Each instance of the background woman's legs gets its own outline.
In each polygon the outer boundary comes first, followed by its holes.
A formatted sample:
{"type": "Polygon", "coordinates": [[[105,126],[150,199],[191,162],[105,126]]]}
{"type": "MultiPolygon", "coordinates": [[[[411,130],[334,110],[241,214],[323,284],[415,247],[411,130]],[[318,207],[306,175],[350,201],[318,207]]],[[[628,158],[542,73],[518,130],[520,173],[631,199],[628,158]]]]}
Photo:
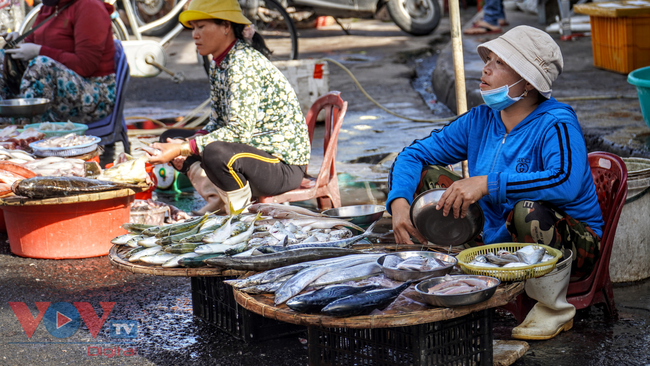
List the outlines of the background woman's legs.
{"type": "Polygon", "coordinates": [[[51,100],[50,109],[44,114],[33,119],[34,123],[42,121],[69,121],[81,123],[88,123],[103,119],[111,113],[115,104],[115,91],[116,83],[115,74],[99,77],[84,78],[77,74],[60,63],[46,56],[37,56],[29,62],[21,83],[20,96],[27,98],[46,98],[51,100]]]}

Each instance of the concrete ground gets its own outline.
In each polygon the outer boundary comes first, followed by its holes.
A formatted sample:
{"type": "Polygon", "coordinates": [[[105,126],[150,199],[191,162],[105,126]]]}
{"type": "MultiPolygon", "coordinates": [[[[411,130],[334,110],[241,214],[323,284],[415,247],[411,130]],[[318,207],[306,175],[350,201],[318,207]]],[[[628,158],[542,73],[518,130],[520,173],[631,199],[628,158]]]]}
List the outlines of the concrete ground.
{"type": "MultiPolygon", "coordinates": [[[[106,257],[71,260],[44,260],[16,257],[0,237],[0,260],[0,365],[187,365],[307,365],[306,335],[301,333],[270,341],[248,344],[235,339],[208,323],[192,315],[192,296],[189,279],[132,274],[111,267],[106,257]],[[115,304],[106,322],[137,321],[137,338],[118,338],[105,324],[94,338],[83,321],[75,335],[65,338],[56,338],[51,314],[38,324],[32,338],[27,337],[9,302],[24,302],[34,318],[38,314],[36,302],[50,302],[55,309],[64,307],[55,303],[89,302],[98,318],[102,316],[101,302],[115,304]]],[[[390,109],[412,117],[433,118],[452,116],[444,105],[450,93],[439,92],[438,102],[429,81],[435,66],[434,79],[449,84],[449,19],[444,17],[440,27],[429,37],[411,37],[391,23],[377,20],[347,21],[353,35],[347,37],[336,25],[320,30],[300,30],[300,48],[302,57],[331,57],[348,66],[370,95],[390,109]]],[[[386,191],[385,178],[393,156],[414,139],[425,136],[438,124],[411,122],[391,116],[367,100],[342,69],[330,64],[330,90],[340,90],[349,107],[339,141],[337,163],[344,205],[384,201],[386,191]]],[[[620,315],[619,320],[607,319],[599,308],[579,312],[572,330],[549,341],[530,343],[530,349],[515,365],[640,365],[650,363],[647,343],[650,336],[650,280],[615,286],[615,299],[620,315]]],[[[168,76],[132,80],[128,88],[125,115],[170,118],[184,115],[208,97],[209,86],[202,70],[196,65],[189,33],[184,31],[167,50],[170,68],[184,71],[187,77],[183,84],[173,84],[168,76]]],[[[638,100],[570,101],[576,109],[587,136],[593,136],[593,149],[618,149],[623,156],[648,154],[642,142],[648,131],[641,120],[638,100]]],[[[624,76],[591,67],[590,41],[586,38],[561,44],[565,57],[566,71],[557,82],[557,96],[578,96],[608,94],[634,95],[634,90],[625,83],[624,76]]],[[[472,55],[475,46],[481,39],[464,37],[468,90],[477,90],[476,71],[480,69],[472,55]]],[[[498,311],[495,323],[495,339],[509,339],[510,329],[516,324],[510,315],[498,311]]],[[[159,199],[173,202],[187,210],[201,204],[201,200],[192,195],[167,196],[160,194],[159,199]]],[[[510,23],[535,25],[535,17],[508,11],[510,23]]],[[[473,8],[462,12],[465,25],[474,15],[473,8]]],[[[23,313],[27,326],[35,324],[23,313]]],[[[309,169],[318,168],[317,159],[309,169]]]]}

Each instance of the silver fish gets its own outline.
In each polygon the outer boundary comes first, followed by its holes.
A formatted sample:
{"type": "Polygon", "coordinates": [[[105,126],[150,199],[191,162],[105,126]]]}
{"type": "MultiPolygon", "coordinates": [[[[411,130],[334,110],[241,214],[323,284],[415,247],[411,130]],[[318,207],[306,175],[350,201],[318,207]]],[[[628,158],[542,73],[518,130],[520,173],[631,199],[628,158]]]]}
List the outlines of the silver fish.
{"type": "Polygon", "coordinates": [[[289,275],[278,279],[274,282],[270,282],[257,285],[240,289],[241,291],[252,294],[274,293],[288,280],[293,276],[289,275]]]}
{"type": "Polygon", "coordinates": [[[231,248],[231,245],[224,245],[220,243],[209,243],[211,244],[207,244],[201,245],[195,248],[194,252],[200,254],[208,254],[221,253],[225,253],[226,250],[231,248]]]}
{"type": "Polygon", "coordinates": [[[162,251],[162,246],[153,246],[155,247],[150,247],[137,253],[133,255],[129,258],[129,262],[134,262],[139,261],[141,257],[145,256],[149,256],[161,251],[162,251]]]}
{"type": "Polygon", "coordinates": [[[173,258],[170,259],[162,264],[162,267],[167,268],[180,267],[180,265],[179,261],[184,258],[191,258],[199,256],[199,254],[191,252],[190,253],[180,254],[182,255],[177,255],[173,258]]]}
{"type": "Polygon", "coordinates": [[[125,245],[130,247],[135,248],[139,247],[138,242],[146,238],[146,236],[142,235],[137,235],[135,236],[125,243],[125,245]]]}
{"type": "Polygon", "coordinates": [[[243,258],[225,257],[218,257],[206,259],[205,262],[208,266],[241,270],[254,270],[258,271],[271,269],[301,262],[312,260],[342,256],[360,253],[359,251],[345,248],[331,248],[303,248],[277,253],[261,255],[254,255],[250,257],[243,258]]]}
{"type": "Polygon", "coordinates": [[[138,241],[138,245],[149,248],[149,247],[153,247],[159,245],[160,245],[158,241],[160,239],[153,236],[149,237],[147,237],[138,241]]]}
{"type": "Polygon", "coordinates": [[[227,239],[227,238],[231,236],[231,225],[233,217],[234,216],[230,216],[224,225],[217,229],[211,234],[207,235],[203,237],[202,241],[208,243],[220,243],[227,239]]]}
{"type": "MultiPolygon", "coordinates": [[[[222,242],[222,244],[227,245],[232,245],[247,241],[250,237],[255,229],[254,221],[249,224],[249,225],[244,231],[236,235],[230,237],[222,242]]],[[[259,212],[255,219],[259,219],[260,215],[260,213],[259,212]]]]}
{"type": "Polygon", "coordinates": [[[139,235],[131,234],[125,234],[114,238],[110,242],[116,245],[126,245],[128,241],[134,238],[139,235]]]}
{"type": "Polygon", "coordinates": [[[515,253],[521,262],[531,265],[539,263],[543,258],[546,251],[545,249],[539,246],[535,245],[529,245],[520,249],[515,253]]]}
{"type": "Polygon", "coordinates": [[[399,270],[424,271],[430,270],[432,268],[429,263],[429,259],[421,256],[414,256],[406,259],[398,264],[395,268],[399,270]]]}
{"type": "Polygon", "coordinates": [[[326,215],[314,212],[307,209],[296,206],[287,205],[270,203],[257,203],[252,205],[248,208],[250,212],[261,212],[268,216],[274,211],[289,211],[298,213],[304,215],[318,217],[326,217],[326,215]]]}
{"type": "Polygon", "coordinates": [[[286,276],[290,276],[297,273],[303,269],[311,266],[306,263],[299,263],[289,266],[281,267],[256,274],[244,279],[225,280],[224,282],[236,288],[250,287],[264,283],[278,281],[278,279],[286,276]]]}
{"type": "Polygon", "coordinates": [[[292,297],[298,294],[310,284],[318,278],[332,270],[332,268],[327,266],[317,266],[302,270],[293,276],[282,285],[275,293],[275,306],[280,305],[292,297]]]}
{"type": "Polygon", "coordinates": [[[388,255],[384,258],[383,265],[384,267],[391,268],[396,268],[398,264],[399,264],[404,261],[403,259],[395,255],[388,255]]]}
{"type": "Polygon", "coordinates": [[[217,228],[222,226],[228,220],[228,216],[211,216],[207,221],[202,224],[199,231],[209,230],[211,227],[213,231],[217,228]]]}
{"type": "Polygon", "coordinates": [[[529,264],[521,262],[513,262],[505,264],[501,267],[505,268],[518,267],[528,266],[529,264]]]}
{"type": "Polygon", "coordinates": [[[140,261],[145,263],[154,264],[162,264],[174,258],[179,256],[178,254],[174,254],[163,252],[159,252],[155,254],[147,256],[143,256],[139,258],[140,261]]]}
{"type": "Polygon", "coordinates": [[[310,285],[314,287],[360,280],[382,273],[381,267],[377,264],[375,259],[374,261],[367,263],[362,263],[346,268],[330,272],[322,276],[310,285]]]}
{"type": "Polygon", "coordinates": [[[485,257],[490,263],[500,265],[504,265],[508,263],[519,262],[519,260],[516,256],[510,255],[509,256],[509,257],[503,258],[506,256],[498,256],[493,253],[490,252],[485,255],[485,257]],[[511,257],[515,257],[513,258],[509,258],[511,257]]]}

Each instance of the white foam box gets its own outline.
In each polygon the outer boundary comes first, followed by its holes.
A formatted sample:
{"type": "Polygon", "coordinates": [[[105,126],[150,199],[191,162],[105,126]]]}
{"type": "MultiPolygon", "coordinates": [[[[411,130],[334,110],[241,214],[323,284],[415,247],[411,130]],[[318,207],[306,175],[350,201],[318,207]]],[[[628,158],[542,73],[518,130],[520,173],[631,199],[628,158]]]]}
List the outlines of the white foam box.
{"type": "Polygon", "coordinates": [[[316,100],[321,96],[329,92],[329,72],[328,63],[324,61],[312,60],[307,59],[304,60],[277,61],[273,63],[285,76],[296,92],[303,114],[306,116],[309,109],[316,100]]]}

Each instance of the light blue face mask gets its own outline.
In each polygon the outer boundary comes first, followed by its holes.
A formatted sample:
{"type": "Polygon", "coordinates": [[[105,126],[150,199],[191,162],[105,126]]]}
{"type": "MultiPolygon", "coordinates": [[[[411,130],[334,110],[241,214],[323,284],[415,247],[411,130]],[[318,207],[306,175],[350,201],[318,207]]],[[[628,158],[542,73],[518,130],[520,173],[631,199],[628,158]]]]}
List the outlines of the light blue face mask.
{"type": "Polygon", "coordinates": [[[523,78],[518,81],[510,86],[506,85],[498,88],[486,91],[480,91],[484,101],[488,106],[496,111],[501,111],[506,108],[510,106],[521,99],[526,93],[525,91],[520,97],[513,98],[509,96],[509,87],[516,85],[523,80],[523,78]]]}

